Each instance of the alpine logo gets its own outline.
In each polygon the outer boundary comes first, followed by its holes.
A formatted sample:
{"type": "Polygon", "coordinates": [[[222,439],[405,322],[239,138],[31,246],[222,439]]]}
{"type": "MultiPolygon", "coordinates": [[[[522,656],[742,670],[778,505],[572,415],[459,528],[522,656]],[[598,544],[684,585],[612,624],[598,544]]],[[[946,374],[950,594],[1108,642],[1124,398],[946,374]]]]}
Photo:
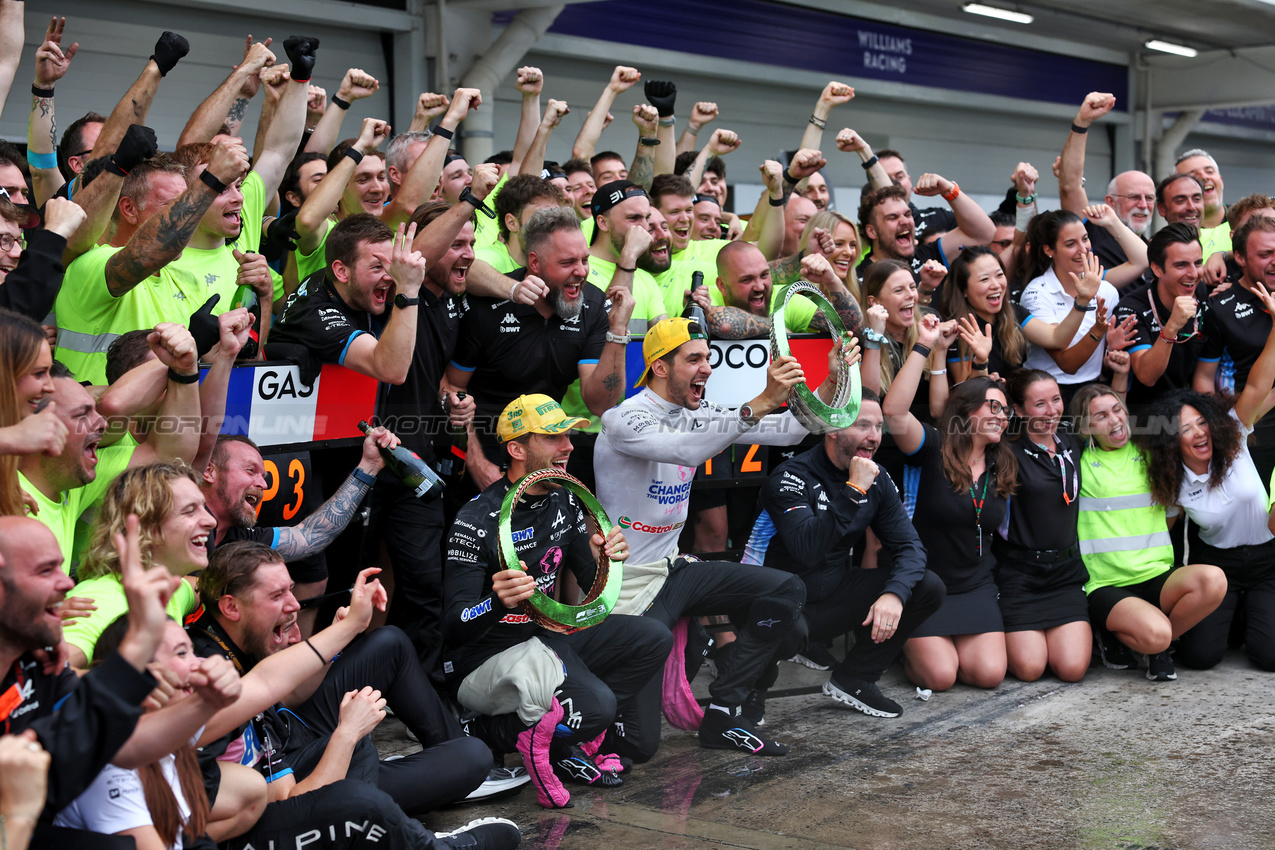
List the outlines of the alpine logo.
{"type": "Polygon", "coordinates": [[[559,510],[552,525],[552,528],[556,528],[563,524],[567,522],[567,519],[561,510],[559,510]]]}

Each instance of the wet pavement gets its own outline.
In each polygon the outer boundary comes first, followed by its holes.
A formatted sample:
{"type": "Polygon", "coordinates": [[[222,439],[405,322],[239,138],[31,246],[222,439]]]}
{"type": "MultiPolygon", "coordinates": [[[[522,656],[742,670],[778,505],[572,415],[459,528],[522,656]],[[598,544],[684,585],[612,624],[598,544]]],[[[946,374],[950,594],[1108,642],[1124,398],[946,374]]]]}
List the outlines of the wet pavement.
{"type": "MultiPolygon", "coordinates": [[[[789,756],[765,759],[699,748],[693,735],[667,726],[657,757],[626,774],[623,787],[607,790],[571,786],[574,809],[541,810],[529,784],[512,797],[432,813],[425,822],[437,830],[488,814],[513,819],[524,829],[524,847],[564,850],[620,850],[624,848],[820,848],[1146,848],[1275,848],[1275,675],[1259,672],[1236,652],[1211,672],[1180,670],[1177,682],[1151,683],[1138,671],[1112,671],[1095,666],[1081,683],[1007,681],[992,692],[958,687],[921,702],[896,665],[880,683],[884,692],[904,705],[897,719],[869,718],[814,692],[774,698],[767,703],[765,730],[791,747],[789,756]]],[[[777,689],[816,690],[828,675],[785,662],[777,689]]],[[[399,722],[389,718],[376,733],[382,753],[414,751],[399,722]]],[[[694,682],[697,694],[706,695],[707,670],[694,682]]]]}

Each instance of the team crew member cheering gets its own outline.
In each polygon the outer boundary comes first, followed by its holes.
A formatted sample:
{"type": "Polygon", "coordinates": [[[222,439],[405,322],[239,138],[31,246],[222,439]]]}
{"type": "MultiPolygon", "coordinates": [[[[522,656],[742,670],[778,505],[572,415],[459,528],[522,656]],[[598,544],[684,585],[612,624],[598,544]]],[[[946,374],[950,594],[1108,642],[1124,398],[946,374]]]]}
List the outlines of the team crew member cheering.
{"type": "MultiPolygon", "coordinates": [[[[824,642],[853,629],[856,642],[822,687],[825,694],[870,716],[895,717],[902,711],[899,705],[882,694],[876,682],[901,651],[911,632],[939,608],[946,592],[940,578],[925,568],[926,554],[893,483],[871,459],[881,441],[883,419],[878,398],[865,390],[857,420],[849,427],[826,434],[823,443],[774,469],[760,495],[763,512],[754,531],[768,527],[773,532],[764,559],[768,567],[792,569],[806,586],[806,602],[794,637],[824,642]],[[891,568],[865,569],[852,565],[852,549],[862,545],[869,526],[888,553],[891,568]]],[[[754,696],[746,706],[756,705],[760,700],[754,696]]]]}
{"type": "Polygon", "coordinates": [[[543,469],[565,470],[572,448],[572,430],[588,420],[569,417],[551,397],[536,394],[517,397],[502,413],[496,430],[509,459],[509,471],[460,510],[450,536],[446,568],[445,668],[462,706],[485,715],[470,723],[471,731],[500,753],[519,749],[537,790],[538,802],[548,808],[566,806],[570,798],[554,771],[587,783],[620,784],[621,761],[601,745],[610,724],[663,664],[672,642],[667,628],[656,620],[613,614],[597,625],[566,636],[540,627],[518,608],[536,589],[561,602],[571,602],[571,578],[584,590],[593,585],[597,568],[595,549],[618,561],[628,557],[628,545],[618,525],[605,541],[600,534],[589,535],[587,517],[578,499],[554,479],[532,486],[514,508],[510,522],[521,568],[501,569],[497,516],[507,492],[525,475],[543,469]]]}
{"type": "Polygon", "coordinates": [[[1127,401],[1129,407],[1138,418],[1156,398],[1174,389],[1190,387],[1206,340],[1202,330],[1207,323],[1208,288],[1202,279],[1203,259],[1198,230],[1190,224],[1169,224],[1154,235],[1148,246],[1150,268],[1155,277],[1151,282],[1134,287],[1124,295],[1114,314],[1118,322],[1134,315],[1134,340],[1128,351],[1133,361],[1127,401]]]}
{"type": "Polygon", "coordinates": [[[1010,297],[1009,285],[1002,261],[992,249],[978,246],[965,249],[953,263],[948,285],[944,286],[940,309],[942,315],[957,319],[965,330],[961,340],[947,352],[947,364],[955,384],[977,372],[1005,375],[1022,365],[1028,354],[1028,342],[1048,350],[1065,349],[1058,355],[1064,370],[1081,366],[1090,354],[1078,345],[1068,350],[1094,297],[1099,280],[1095,277],[1083,276],[1077,284],[1076,307],[1057,324],[1042,321],[1010,297]]]}
{"type": "MultiPolygon", "coordinates": [[[[1220,390],[1234,394],[1241,392],[1271,330],[1273,320],[1263,309],[1257,287],[1259,283],[1270,291],[1275,285],[1275,219],[1255,214],[1232,235],[1233,257],[1243,272],[1237,285],[1211,296],[1208,303],[1208,319],[1203,328],[1207,341],[1202,351],[1193,382],[1194,390],[1204,393],[1214,393],[1220,390]],[[1225,368],[1219,368],[1225,354],[1229,362],[1225,368]]],[[[1262,480],[1267,482],[1275,466],[1275,417],[1265,416],[1256,423],[1252,456],[1262,480]]]]}
{"type": "MultiPolygon", "coordinates": [[[[377,446],[392,448],[399,444],[399,439],[381,427],[365,438],[359,463],[330,499],[295,526],[256,527],[257,512],[266,488],[265,465],[257,445],[245,435],[225,435],[218,437],[210,462],[202,472],[200,486],[206,499],[206,506],[217,525],[208,537],[207,548],[210,553],[217,546],[238,540],[253,540],[272,547],[288,563],[290,574],[296,582],[295,595],[303,600],[322,594],[327,586],[326,561],[314,564],[310,556],[323,551],[348,525],[385,464],[377,446]]],[[[301,618],[302,635],[308,636],[312,630],[317,609],[303,611],[301,618]]]]}
{"type": "Polygon", "coordinates": [[[560,398],[577,378],[585,406],[597,416],[623,398],[624,351],[628,341],[628,324],[635,298],[626,286],[613,286],[606,293],[587,283],[589,251],[575,214],[565,207],[538,211],[528,222],[524,235],[528,258],[527,268],[505,278],[510,292],[504,299],[470,298],[471,307],[461,324],[460,341],[444,378],[450,390],[471,392],[477,400],[477,437],[483,441],[482,452],[476,439],[469,442],[467,467],[478,486],[484,488],[501,477],[497,466],[483,455],[487,450],[496,458],[494,429],[488,427],[515,396],[515,387],[560,398]],[[530,305],[510,300],[528,286],[543,293],[530,305]]]}
{"type": "Polygon", "coordinates": [[[1006,632],[1006,650],[1009,672],[1022,681],[1036,681],[1049,669],[1063,681],[1079,681],[1090,664],[1092,641],[1083,586],[1087,578],[1076,535],[1083,441],[1071,432],[1058,430],[1064,409],[1059,387],[1050,374],[1035,370],[1017,370],[1008,377],[1007,392],[1023,427],[1020,434],[1007,442],[1018,464],[1018,487],[1009,503],[1007,520],[993,544],[1000,609],[1006,632]]]}
{"type": "MultiPolygon", "coordinates": [[[[1029,312],[1045,321],[1061,324],[1072,309],[1087,312],[1069,345],[1089,354],[1078,368],[1064,369],[1061,350],[1034,350],[1027,357],[1025,367],[1049,372],[1061,386],[1065,404],[1079,387],[1100,377],[1106,346],[1105,315],[1118,304],[1119,295],[1113,281],[1125,284],[1132,282],[1146,266],[1146,246],[1125,227],[1104,204],[1086,211],[1089,218],[1128,235],[1130,257],[1140,252],[1140,260],[1132,261],[1105,274],[1097,256],[1090,251],[1089,241],[1082,218],[1062,210],[1044,213],[1034,218],[1029,226],[1028,283],[1019,301],[1029,312]],[[1085,307],[1076,306],[1083,293],[1094,293],[1096,280],[1096,301],[1090,299],[1085,307]]],[[[1132,326],[1132,320],[1126,320],[1126,326],[1132,326]]]]}
{"type": "Polygon", "coordinates": [[[1168,682],[1177,678],[1168,646],[1216,609],[1227,593],[1226,576],[1216,565],[1191,564],[1174,569],[1166,507],[1153,502],[1146,458],[1130,439],[1129,415],[1117,390],[1095,383],[1078,391],[1070,409],[1089,445],[1083,453],[1080,510],[1077,529],[1083,561],[1090,577],[1085,586],[1091,621],[1099,628],[1100,646],[1106,662],[1109,657],[1102,628],[1127,648],[1147,656],[1147,679],[1168,682]]]}
{"type": "MultiPolygon", "coordinates": [[[[1138,437],[1146,455],[1153,499],[1160,505],[1179,506],[1199,528],[1200,542],[1191,548],[1191,558],[1220,566],[1227,577],[1227,594],[1220,606],[1179,640],[1178,659],[1188,667],[1204,669],[1217,665],[1226,650],[1234,619],[1242,605],[1246,623],[1244,635],[1247,655],[1260,669],[1275,671],[1275,537],[1270,530],[1268,494],[1250,456],[1246,440],[1256,422],[1272,405],[1267,399],[1275,381],[1275,334],[1273,330],[1238,399],[1229,412],[1217,398],[1182,389],[1163,396],[1151,407],[1151,423],[1169,423],[1164,429],[1138,437]]],[[[1257,292],[1268,314],[1275,310],[1275,299],[1259,283],[1257,292]]]]}
{"type": "Polygon", "coordinates": [[[942,608],[915,631],[905,647],[905,671],[920,687],[946,691],[958,680],[982,688],[996,687],[1006,672],[1006,648],[993,571],[992,537],[1005,518],[1007,500],[1016,487],[1017,460],[1001,439],[1010,412],[1002,382],[984,377],[968,380],[953,388],[937,427],[922,424],[909,410],[926,359],[940,334],[937,316],[923,317],[917,341],[882,404],[886,425],[907,458],[905,502],[913,508],[913,521],[929,554],[931,567],[946,584],[948,594],[942,608]]]}
{"type": "MultiPolygon", "coordinates": [[[[787,746],[763,738],[741,714],[742,704],[797,621],[805,595],[800,579],[785,572],[725,562],[705,562],[678,556],[677,539],[686,520],[694,469],[735,442],[788,445],[797,443],[808,433],[788,412],[758,428],[765,416],[785,403],[789,390],[804,378],[799,362],[789,356],[770,363],[765,391],[735,413],[703,400],[704,385],[711,372],[707,339],[699,325],[684,318],[670,318],[653,327],[642,345],[646,367],[639,384],[644,390],[603,415],[603,429],[594,451],[600,500],[609,514],[633,534],[631,563],[626,568],[619,612],[645,614],[672,628],[680,618],[726,614],[735,622],[738,636],[719,656],[720,675],[709,688],[713,700],[698,729],[701,746],[769,755],[786,755],[787,746]]],[[[636,716],[625,715],[625,740],[635,759],[648,760],[658,748],[660,684],[654,680],[641,694],[636,716]]],[[[664,686],[693,704],[683,670],[664,686]]],[[[672,656],[675,663],[684,657],[681,638],[672,656]]],[[[826,382],[820,396],[830,399],[832,386],[826,382]]]]}

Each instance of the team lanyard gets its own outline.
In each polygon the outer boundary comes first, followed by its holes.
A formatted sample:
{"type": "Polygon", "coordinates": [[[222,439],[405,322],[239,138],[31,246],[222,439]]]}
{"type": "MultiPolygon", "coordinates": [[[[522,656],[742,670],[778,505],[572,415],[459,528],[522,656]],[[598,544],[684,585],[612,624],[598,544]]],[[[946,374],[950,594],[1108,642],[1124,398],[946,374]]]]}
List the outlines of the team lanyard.
{"type": "MultiPolygon", "coordinates": [[[[1065,505],[1070,506],[1077,496],[1079,487],[1078,466],[1073,460],[1071,473],[1072,485],[1069,493],[1067,482],[1067,460],[1070,460],[1070,449],[1065,449],[1061,452],[1052,453],[1051,465],[1053,460],[1057,460],[1059,466],[1062,483],[1062,495],[1065,505]]],[[[1048,453],[1047,447],[1033,441],[1034,445],[1048,453]]],[[[1060,441],[1055,433],[1054,437],[1056,446],[1060,441]]]]}
{"type": "Polygon", "coordinates": [[[980,558],[983,554],[981,519],[989,484],[994,468],[994,464],[989,464],[984,474],[984,482],[981,496],[975,496],[976,481],[971,484],[970,494],[975,510],[977,542],[977,553],[980,558]]]}

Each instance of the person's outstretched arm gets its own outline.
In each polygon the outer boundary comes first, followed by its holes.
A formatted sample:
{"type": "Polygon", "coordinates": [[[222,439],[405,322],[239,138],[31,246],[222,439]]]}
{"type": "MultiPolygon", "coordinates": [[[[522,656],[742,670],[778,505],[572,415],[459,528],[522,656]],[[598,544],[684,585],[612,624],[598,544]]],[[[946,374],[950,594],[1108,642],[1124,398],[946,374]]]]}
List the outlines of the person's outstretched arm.
{"type": "Polygon", "coordinates": [[[804,129],[799,147],[805,149],[822,150],[822,139],[827,120],[833,108],[849,102],[855,95],[854,89],[849,85],[832,80],[827,84],[816,102],[811,116],[804,129]]]}
{"type": "Polygon", "coordinates": [[[264,68],[274,64],[277,58],[269,49],[272,39],[263,42],[251,44],[243,61],[233,69],[229,76],[199,105],[183,129],[178,141],[178,147],[191,143],[211,141],[227,117],[247,78],[255,76],[264,68]]]}
{"type": "Polygon", "coordinates": [[[608,114],[616,97],[630,88],[641,79],[641,74],[634,68],[623,66],[616,66],[607,85],[603,90],[593,109],[589,112],[573,146],[572,157],[588,160],[595,154],[598,141],[607,123],[608,114]]]}

